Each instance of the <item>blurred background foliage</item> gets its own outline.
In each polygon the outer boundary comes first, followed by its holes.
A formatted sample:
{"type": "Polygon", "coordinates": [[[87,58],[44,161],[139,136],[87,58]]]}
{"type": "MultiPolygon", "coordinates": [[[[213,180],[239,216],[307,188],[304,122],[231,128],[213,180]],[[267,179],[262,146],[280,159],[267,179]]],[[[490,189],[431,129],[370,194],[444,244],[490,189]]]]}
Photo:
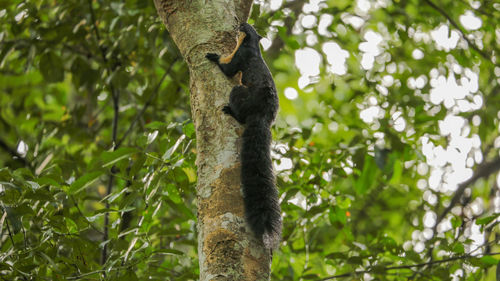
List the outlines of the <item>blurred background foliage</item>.
{"type": "MultiPolygon", "coordinates": [[[[500,4],[495,1],[366,0],[256,1],[250,21],[263,36],[264,55],[279,87],[281,111],[273,132],[275,141],[273,148],[284,217],[283,246],[274,254],[272,280],[498,280],[500,191],[498,186],[499,154],[500,67],[498,63],[500,4]]],[[[188,69],[158,17],[152,1],[69,0],[63,1],[36,0],[18,1],[0,0],[0,279],[5,280],[196,280],[198,275],[196,220],[195,130],[190,118],[188,69]]]]}

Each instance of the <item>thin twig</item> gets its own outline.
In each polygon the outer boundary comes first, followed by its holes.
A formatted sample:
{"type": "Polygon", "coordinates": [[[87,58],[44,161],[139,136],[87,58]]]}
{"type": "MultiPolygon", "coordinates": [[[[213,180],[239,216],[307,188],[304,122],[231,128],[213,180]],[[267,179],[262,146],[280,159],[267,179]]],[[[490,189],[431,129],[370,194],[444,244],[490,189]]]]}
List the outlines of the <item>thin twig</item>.
{"type": "MultiPolygon", "coordinates": [[[[5,220],[7,231],[13,247],[15,247],[15,243],[14,242],[12,233],[9,226],[8,219],[6,216],[5,220]]],[[[7,217],[8,215],[6,208],[3,205],[2,207],[2,208],[5,213],[7,217]]]]}
{"type": "MultiPolygon", "coordinates": [[[[102,269],[101,270],[97,270],[89,272],[74,276],[69,276],[64,278],[67,280],[77,280],[82,278],[83,277],[84,277],[96,274],[101,273],[105,274],[106,270],[102,269]]],[[[108,270],[111,271],[116,271],[116,270],[132,268],[138,264],[142,262],[151,256],[151,253],[147,258],[143,259],[139,259],[133,263],[129,264],[129,265],[114,267],[108,270]]]]}
{"type": "Polygon", "coordinates": [[[83,217],[90,227],[100,234],[103,235],[103,232],[93,224],[90,222],[88,220],[79,207],[73,195],[70,196],[70,197],[79,214],[83,217]]]}

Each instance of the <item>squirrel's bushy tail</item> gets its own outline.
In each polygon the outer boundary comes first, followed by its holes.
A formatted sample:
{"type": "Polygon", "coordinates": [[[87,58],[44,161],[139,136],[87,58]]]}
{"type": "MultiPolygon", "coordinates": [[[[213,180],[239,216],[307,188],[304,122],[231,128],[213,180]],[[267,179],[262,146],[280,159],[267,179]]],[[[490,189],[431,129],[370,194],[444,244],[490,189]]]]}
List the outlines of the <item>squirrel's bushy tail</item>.
{"type": "Polygon", "coordinates": [[[243,136],[243,140],[241,156],[242,167],[241,172],[242,184],[246,219],[251,229],[259,239],[261,238],[266,248],[272,249],[277,248],[281,240],[282,225],[278,191],[276,187],[275,179],[270,152],[271,141],[272,139],[270,127],[263,119],[258,120],[247,120],[246,126],[243,136]]]}

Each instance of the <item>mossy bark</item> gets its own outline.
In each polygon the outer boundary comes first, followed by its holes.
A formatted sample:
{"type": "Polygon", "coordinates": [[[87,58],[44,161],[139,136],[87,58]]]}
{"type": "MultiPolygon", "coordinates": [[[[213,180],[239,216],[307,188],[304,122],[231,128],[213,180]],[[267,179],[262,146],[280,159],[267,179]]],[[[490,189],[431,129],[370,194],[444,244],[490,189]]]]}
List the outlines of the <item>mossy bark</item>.
{"type": "Polygon", "coordinates": [[[270,273],[271,255],[246,227],[244,217],[242,197],[240,189],[239,137],[243,129],[232,117],[223,114],[222,109],[229,101],[229,92],[236,82],[230,80],[212,63],[205,58],[205,53],[229,54],[235,46],[237,37],[238,24],[247,20],[252,0],[227,1],[219,0],[211,1],[189,0],[155,0],[156,9],[188,65],[190,73],[191,111],[196,130],[197,144],[197,158],[196,162],[198,177],[197,189],[198,195],[198,251],[200,267],[200,280],[269,280],[270,273]]]}

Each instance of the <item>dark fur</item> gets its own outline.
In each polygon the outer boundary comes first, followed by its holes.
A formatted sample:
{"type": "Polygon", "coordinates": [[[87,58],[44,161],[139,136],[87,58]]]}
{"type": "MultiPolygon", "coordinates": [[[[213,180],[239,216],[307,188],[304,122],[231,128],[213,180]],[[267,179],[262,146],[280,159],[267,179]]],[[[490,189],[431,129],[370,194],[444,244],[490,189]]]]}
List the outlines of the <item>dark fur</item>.
{"type": "Polygon", "coordinates": [[[261,238],[267,248],[277,248],[281,239],[282,226],[278,194],[276,186],[270,153],[270,148],[272,137],[270,129],[278,111],[279,103],[276,88],[271,74],[262,57],[259,45],[260,36],[251,25],[244,23],[240,26],[240,31],[246,33],[244,40],[228,64],[219,63],[220,56],[216,54],[207,54],[206,57],[217,64],[225,75],[231,77],[240,71],[242,72],[242,85],[236,86],[231,90],[229,105],[223,108],[224,113],[231,115],[240,123],[245,125],[245,130],[242,136],[243,140],[241,158],[241,178],[243,191],[246,219],[251,229],[257,237],[261,238]]]}

